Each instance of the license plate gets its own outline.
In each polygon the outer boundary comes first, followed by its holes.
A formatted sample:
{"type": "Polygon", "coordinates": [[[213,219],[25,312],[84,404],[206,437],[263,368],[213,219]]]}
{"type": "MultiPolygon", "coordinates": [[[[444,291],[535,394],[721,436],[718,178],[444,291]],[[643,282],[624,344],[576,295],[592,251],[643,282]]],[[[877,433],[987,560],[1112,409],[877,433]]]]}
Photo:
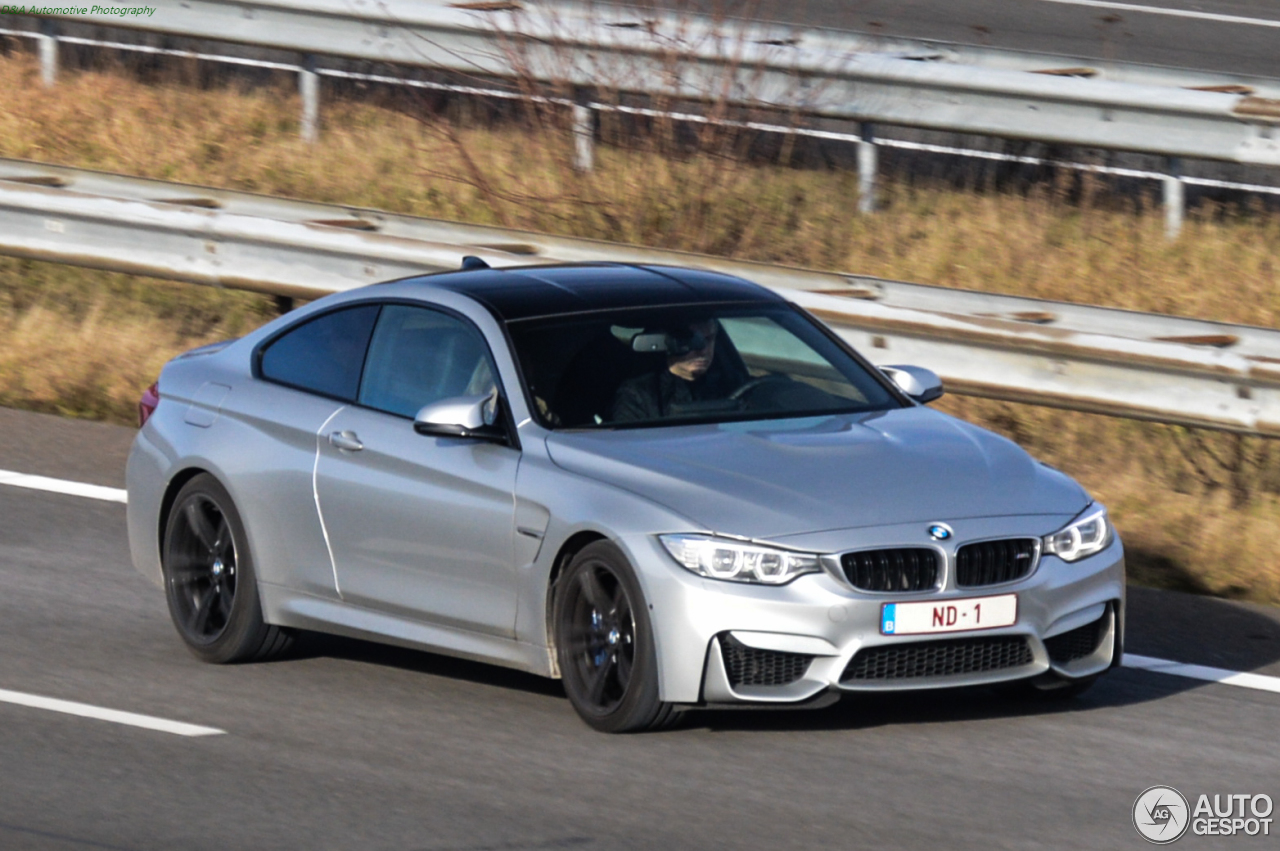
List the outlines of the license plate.
{"type": "Polygon", "coordinates": [[[881,633],[885,635],[913,635],[989,629],[1013,625],[1017,620],[1017,594],[1006,594],[997,596],[928,602],[887,603],[882,606],[881,633]]]}

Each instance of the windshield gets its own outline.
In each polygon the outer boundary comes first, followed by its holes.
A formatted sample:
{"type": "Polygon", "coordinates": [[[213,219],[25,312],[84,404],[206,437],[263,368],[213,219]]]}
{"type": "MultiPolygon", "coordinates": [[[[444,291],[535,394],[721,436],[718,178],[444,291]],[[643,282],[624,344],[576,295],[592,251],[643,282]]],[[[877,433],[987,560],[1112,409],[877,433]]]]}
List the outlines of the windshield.
{"type": "Polygon", "coordinates": [[[861,412],[901,407],[885,384],[793,307],[776,304],[754,305],[691,305],[654,309],[637,309],[515,321],[508,326],[537,417],[548,428],[614,428],[861,412]]]}

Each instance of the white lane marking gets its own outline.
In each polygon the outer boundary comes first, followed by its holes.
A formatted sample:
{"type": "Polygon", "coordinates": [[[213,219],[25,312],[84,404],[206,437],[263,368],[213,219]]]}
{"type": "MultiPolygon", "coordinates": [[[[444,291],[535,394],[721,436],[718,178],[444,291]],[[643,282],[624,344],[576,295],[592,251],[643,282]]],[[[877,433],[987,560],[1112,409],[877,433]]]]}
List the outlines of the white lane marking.
{"type": "Polygon", "coordinates": [[[1280,677],[1239,672],[1213,667],[1182,663],[1134,654],[1125,653],[1122,658],[1122,667],[1133,668],[1235,686],[1276,693],[1280,693],[1280,677]]]}
{"type": "Polygon", "coordinates": [[[223,735],[226,731],[219,729],[169,720],[152,716],[110,709],[93,705],[0,689],[0,702],[57,712],[189,737],[223,735]]]}
{"type": "Polygon", "coordinates": [[[1238,24],[1276,28],[1280,28],[1280,20],[1258,18],[1188,10],[1183,10],[1129,3],[1113,2],[1109,0],[1039,0],[1043,2],[1080,6],[1193,19],[1222,23],[1238,24]]]}
{"type": "Polygon", "coordinates": [[[127,493],[124,489],[114,488],[34,475],[25,474],[7,470],[0,470],[0,484],[121,503],[127,503],[127,493]]]}

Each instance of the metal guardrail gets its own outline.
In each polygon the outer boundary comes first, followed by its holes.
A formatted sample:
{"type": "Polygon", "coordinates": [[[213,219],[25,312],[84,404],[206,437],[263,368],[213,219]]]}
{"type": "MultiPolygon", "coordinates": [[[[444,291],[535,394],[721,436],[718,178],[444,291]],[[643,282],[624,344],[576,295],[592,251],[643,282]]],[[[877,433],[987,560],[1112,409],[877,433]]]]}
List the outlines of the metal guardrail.
{"type": "MultiPolygon", "coordinates": [[[[77,25],[60,29],[51,19],[0,15],[0,22],[24,22],[28,29],[0,27],[0,34],[37,39],[45,84],[52,85],[57,77],[58,44],[83,45],[297,72],[302,103],[300,127],[304,139],[315,139],[319,124],[321,77],[409,86],[485,98],[537,98],[572,109],[576,167],[589,171],[594,161],[594,113],[616,112],[666,118],[677,122],[726,124],[759,132],[810,137],[856,145],[859,177],[858,210],[865,213],[875,209],[879,148],[888,147],[954,156],[1037,165],[1156,181],[1161,183],[1168,237],[1175,238],[1182,230],[1187,186],[1280,196],[1280,187],[1183,174],[1178,158],[1169,158],[1164,172],[1047,158],[876,136],[874,123],[861,121],[855,134],[766,121],[733,119],[669,108],[661,109],[595,100],[580,89],[575,100],[530,92],[527,86],[503,86],[501,79],[480,79],[474,84],[428,80],[335,67],[333,58],[322,62],[306,52],[289,61],[244,54],[265,48],[233,44],[208,52],[146,41],[169,37],[167,31],[141,32],[84,25],[85,18],[118,20],[115,15],[76,15],[77,25]]],[[[1096,68],[1068,57],[926,41],[890,39],[853,32],[785,29],[765,30],[755,24],[753,44],[813,49],[815,45],[828,53],[875,54],[895,60],[1061,77],[1094,78],[1164,89],[1187,89],[1249,97],[1254,107],[1280,95],[1280,80],[1109,61],[1096,68]]],[[[587,7],[565,13],[563,3],[544,18],[558,27],[566,13],[578,30],[644,30],[669,64],[675,49],[714,33],[721,47],[733,39],[702,22],[694,32],[689,17],[639,20],[630,12],[611,6],[587,7]]],[[[460,4],[473,16],[477,5],[491,12],[514,5],[509,3],[460,4]]],[[[531,71],[526,63],[515,61],[522,51],[507,51],[512,70],[531,71]]],[[[257,21],[258,7],[238,7],[247,21],[257,21]]],[[[305,10],[317,4],[285,1],[282,5],[305,10]]],[[[386,3],[379,3],[373,13],[392,16],[386,3]]],[[[381,55],[362,42],[358,55],[381,55]]],[[[381,28],[377,37],[387,39],[391,29],[381,28]]],[[[182,2],[179,9],[190,11],[191,3],[182,2]]],[[[201,45],[216,44],[201,36],[201,45]]],[[[347,10],[363,6],[362,0],[347,10]]]]}
{"type": "Polygon", "coordinates": [[[1033,73],[1054,76],[1067,76],[1124,83],[1231,93],[1269,98],[1280,98],[1280,78],[1147,64],[1114,58],[1101,59],[982,45],[893,37],[880,34],[851,33],[855,43],[860,43],[862,52],[886,53],[913,60],[1033,73]]]}
{"type": "Polygon", "coordinates": [[[12,160],[0,160],[0,254],[296,297],[312,297],[394,277],[457,268],[462,254],[478,254],[495,266],[561,262],[602,261],[695,265],[741,276],[775,289],[822,318],[876,362],[915,362],[939,372],[952,392],[1170,423],[1280,437],[1280,331],[1268,329],[945,288],[392,214],[376,210],[307,202],[12,160]]]}
{"type": "Polygon", "coordinates": [[[296,51],[428,67],[481,76],[552,81],[561,86],[660,95],[683,101],[721,101],[811,115],[1066,144],[1265,165],[1280,165],[1280,101],[1251,94],[1184,90],[1154,85],[981,67],[860,52],[844,33],[656,15],[642,25],[606,26],[598,11],[569,8],[542,15],[524,14],[516,2],[445,3],[429,0],[256,0],[253,4],[204,0],[169,0],[148,18],[122,18],[104,14],[76,16],[74,20],[296,51]]]}

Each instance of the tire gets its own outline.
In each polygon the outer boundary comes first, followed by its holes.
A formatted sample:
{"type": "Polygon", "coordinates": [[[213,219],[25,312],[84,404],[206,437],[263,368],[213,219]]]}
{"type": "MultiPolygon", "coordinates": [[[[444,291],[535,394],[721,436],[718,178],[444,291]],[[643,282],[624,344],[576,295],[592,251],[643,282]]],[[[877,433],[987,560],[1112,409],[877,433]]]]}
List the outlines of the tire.
{"type": "Polygon", "coordinates": [[[681,712],[672,704],[659,700],[657,659],[647,605],[633,571],[623,553],[611,542],[599,541],[585,547],[573,559],[555,586],[553,613],[558,662],[567,697],[579,715],[590,727],[603,732],[621,733],[668,728],[677,721],[681,712]]]}
{"type": "Polygon", "coordinates": [[[162,552],[163,575],[169,612],[181,638],[194,655],[206,662],[221,664],[272,658],[285,650],[293,638],[287,630],[264,623],[252,559],[242,521],[228,492],[214,476],[201,473],[185,484],[178,493],[166,523],[162,552]]]}

